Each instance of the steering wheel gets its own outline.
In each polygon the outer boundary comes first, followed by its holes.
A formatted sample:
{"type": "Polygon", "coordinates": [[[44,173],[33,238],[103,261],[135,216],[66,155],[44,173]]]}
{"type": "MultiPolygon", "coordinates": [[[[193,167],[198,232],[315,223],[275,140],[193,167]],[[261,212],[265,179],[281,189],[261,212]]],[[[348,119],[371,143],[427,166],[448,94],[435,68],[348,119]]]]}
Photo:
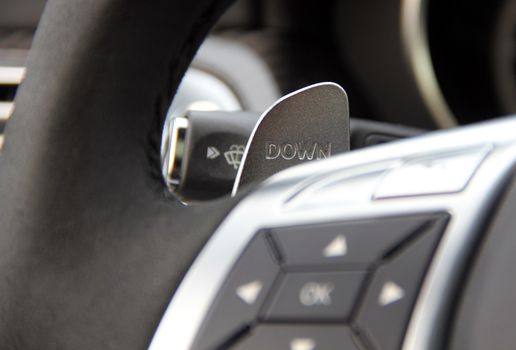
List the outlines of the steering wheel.
{"type": "MultiPolygon", "coordinates": [[[[508,348],[516,341],[508,326],[515,322],[515,284],[507,270],[514,262],[515,237],[507,234],[507,227],[514,227],[515,186],[507,188],[515,159],[513,119],[439,135],[440,147],[433,138],[423,139],[414,146],[404,142],[291,170],[253,194],[186,207],[166,194],[160,170],[159,144],[166,111],[181,78],[202,40],[231,0],[86,1],[50,0],[45,10],[29,58],[27,76],[17,96],[15,113],[9,122],[0,163],[1,210],[0,261],[0,343],[3,349],[135,349],[158,348],[182,349],[202,343],[203,329],[218,322],[215,309],[221,288],[229,288],[225,280],[236,274],[234,267],[252,251],[254,242],[262,243],[290,236],[295,227],[339,221],[339,225],[369,232],[390,225],[403,227],[389,251],[417,240],[413,237],[428,237],[437,252],[421,291],[425,296],[407,302],[415,315],[405,322],[393,346],[426,349],[441,343],[453,328],[453,349],[508,348]],[[365,189],[381,180],[388,181],[385,171],[410,166],[428,166],[428,157],[462,165],[459,184],[445,195],[413,198],[413,193],[391,202],[391,188],[373,195],[365,189]],[[350,193],[349,202],[328,194],[347,181],[363,185],[365,197],[350,193]],[[492,231],[478,255],[473,252],[487,226],[492,231]],[[204,268],[219,257],[222,265],[218,271],[214,265],[212,279],[204,268]],[[430,316],[434,293],[446,291],[430,316]],[[199,290],[199,270],[206,274],[206,290],[199,290]],[[457,319],[458,328],[448,321],[435,328],[435,321],[457,319]],[[241,221],[259,208],[263,213],[248,221],[241,221]],[[476,257],[473,272],[466,274],[471,257],[476,257]],[[470,275],[466,288],[457,281],[470,275]],[[428,342],[434,328],[440,336],[428,342]],[[507,193],[504,201],[496,207],[501,193],[507,193]],[[446,279],[436,278],[444,270],[446,279]],[[277,207],[276,214],[265,215],[277,207]],[[205,306],[191,310],[198,303],[205,306]],[[422,159],[413,156],[426,153],[422,159]]],[[[344,333],[351,344],[385,348],[380,336],[368,335],[346,315],[327,321],[337,342],[344,333]]],[[[208,347],[256,346],[236,338],[257,325],[256,334],[269,332],[257,317],[222,342],[208,347]]],[[[363,272],[354,294],[366,296],[382,263],[375,261],[356,268],[363,272]]],[[[287,309],[283,314],[271,309],[262,316],[275,324],[288,320],[287,335],[308,325],[295,326],[287,309]]],[[[305,337],[294,335],[287,340],[293,350],[315,348],[317,335],[305,337]]],[[[338,284],[309,293],[305,304],[328,304],[329,289],[339,288],[338,284]]],[[[386,301],[392,301],[409,292],[396,284],[386,294],[386,301]]],[[[329,258],[344,257],[342,237],[329,250],[329,258]]],[[[256,285],[247,285],[247,305],[256,303],[256,285]]],[[[332,342],[316,349],[332,349],[340,344],[332,342]]],[[[353,248],[353,237],[347,237],[347,251],[353,248]]],[[[382,261],[394,255],[379,250],[382,261]]],[[[336,266],[348,271],[347,263],[340,260],[336,266]]],[[[351,306],[358,314],[365,307],[351,306]]],[[[319,323],[318,314],[309,323],[319,323]]],[[[362,252],[368,257],[373,247],[362,252]]],[[[419,272],[414,280],[423,280],[419,272]]]]}

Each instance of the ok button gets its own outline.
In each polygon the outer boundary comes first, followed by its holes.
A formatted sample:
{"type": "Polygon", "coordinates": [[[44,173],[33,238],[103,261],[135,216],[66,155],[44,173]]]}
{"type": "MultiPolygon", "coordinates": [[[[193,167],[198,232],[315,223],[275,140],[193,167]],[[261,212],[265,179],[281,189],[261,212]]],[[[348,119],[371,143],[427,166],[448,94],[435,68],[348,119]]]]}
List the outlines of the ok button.
{"type": "Polygon", "coordinates": [[[323,305],[327,306],[331,305],[332,301],[331,294],[334,289],[334,284],[331,282],[325,283],[309,282],[301,288],[299,295],[299,299],[301,303],[306,306],[310,306],[323,305]]]}
{"type": "Polygon", "coordinates": [[[365,276],[365,272],[357,271],[350,271],[346,272],[321,272],[299,273],[288,273],[284,278],[280,286],[266,310],[264,316],[266,321],[346,321],[349,317],[365,276]]]}

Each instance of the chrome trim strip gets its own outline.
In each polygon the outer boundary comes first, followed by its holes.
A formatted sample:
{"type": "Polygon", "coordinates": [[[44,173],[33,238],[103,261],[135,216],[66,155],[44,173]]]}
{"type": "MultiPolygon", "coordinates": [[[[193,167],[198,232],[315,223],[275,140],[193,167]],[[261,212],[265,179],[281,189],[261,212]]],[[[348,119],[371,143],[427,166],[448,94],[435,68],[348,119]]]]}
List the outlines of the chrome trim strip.
{"type": "MultiPolygon", "coordinates": [[[[442,329],[454,282],[465,261],[465,256],[478,233],[478,226],[497,197],[501,186],[516,162],[516,116],[454,130],[446,130],[411,139],[353,152],[323,161],[315,162],[288,169],[264,182],[260,187],[240,202],[219,227],[196,259],[180,285],[167,309],[155,334],[149,349],[154,350],[189,350],[207,312],[217,293],[236,260],[257,231],[262,228],[288,225],[373,218],[440,211],[448,211],[452,217],[424,283],[406,334],[403,350],[423,350],[436,348],[435,340],[442,329]],[[459,193],[433,195],[377,200],[370,199],[347,202],[322,204],[315,207],[291,204],[291,199],[297,202],[304,197],[297,195],[312,184],[339,173],[342,178],[359,176],[360,168],[365,175],[382,167],[386,170],[407,158],[452,152],[458,149],[475,148],[480,146],[492,147],[492,151],[478,168],[466,189],[459,193]]],[[[332,187],[345,198],[348,187],[354,185],[343,180],[341,185],[332,187]]],[[[378,183],[378,176],[370,176],[373,185],[378,183]]]]}
{"type": "Polygon", "coordinates": [[[171,119],[171,120],[168,126],[169,130],[170,130],[165,141],[167,146],[163,158],[163,167],[162,171],[169,189],[172,190],[181,183],[181,170],[176,163],[177,163],[178,149],[179,143],[185,141],[180,139],[180,135],[185,133],[189,125],[188,119],[183,117],[178,117],[171,119]]]}
{"type": "Polygon", "coordinates": [[[431,58],[427,36],[427,32],[426,28],[427,24],[427,0],[401,0],[401,23],[402,43],[417,86],[425,104],[436,124],[441,128],[450,128],[458,125],[457,121],[449,107],[440,89],[435,73],[431,58]]]}

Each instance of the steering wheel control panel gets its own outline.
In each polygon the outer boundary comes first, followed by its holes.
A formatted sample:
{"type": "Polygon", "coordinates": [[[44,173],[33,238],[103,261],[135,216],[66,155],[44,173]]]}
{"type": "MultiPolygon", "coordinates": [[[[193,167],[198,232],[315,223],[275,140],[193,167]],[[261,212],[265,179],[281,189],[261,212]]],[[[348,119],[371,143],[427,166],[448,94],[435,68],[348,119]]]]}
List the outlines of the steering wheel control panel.
{"type": "Polygon", "coordinates": [[[356,349],[369,348],[398,349],[424,273],[447,221],[447,214],[435,214],[338,223],[298,226],[265,230],[255,236],[235,265],[221,288],[193,347],[198,350],[227,348],[244,350],[265,349],[356,349]]]}
{"type": "Polygon", "coordinates": [[[516,161],[516,119],[512,118],[460,129],[440,132],[338,155],[326,160],[308,163],[285,170],[265,181],[237,204],[207,243],[183,279],[165,313],[150,345],[150,350],[252,350],[257,349],[300,350],[365,349],[384,350],[426,350],[443,348],[442,337],[450,319],[449,313],[471,252],[506,181],[510,180],[516,161]]]}

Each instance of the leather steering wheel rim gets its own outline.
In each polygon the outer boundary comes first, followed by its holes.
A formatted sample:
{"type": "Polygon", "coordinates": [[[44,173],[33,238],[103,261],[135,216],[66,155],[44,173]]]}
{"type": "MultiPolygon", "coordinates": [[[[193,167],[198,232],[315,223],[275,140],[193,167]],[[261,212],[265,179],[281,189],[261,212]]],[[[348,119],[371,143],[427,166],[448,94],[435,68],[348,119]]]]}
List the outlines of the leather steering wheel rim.
{"type": "Polygon", "coordinates": [[[29,58],[27,76],[16,98],[16,110],[7,127],[5,144],[0,160],[0,220],[2,227],[0,238],[0,343],[4,349],[140,349],[147,347],[172,294],[193,258],[236,201],[222,200],[200,206],[186,207],[166,196],[159,168],[159,149],[161,130],[166,111],[181,78],[196,50],[216,20],[232,1],[198,0],[193,1],[49,0],[43,16],[29,58]]]}

